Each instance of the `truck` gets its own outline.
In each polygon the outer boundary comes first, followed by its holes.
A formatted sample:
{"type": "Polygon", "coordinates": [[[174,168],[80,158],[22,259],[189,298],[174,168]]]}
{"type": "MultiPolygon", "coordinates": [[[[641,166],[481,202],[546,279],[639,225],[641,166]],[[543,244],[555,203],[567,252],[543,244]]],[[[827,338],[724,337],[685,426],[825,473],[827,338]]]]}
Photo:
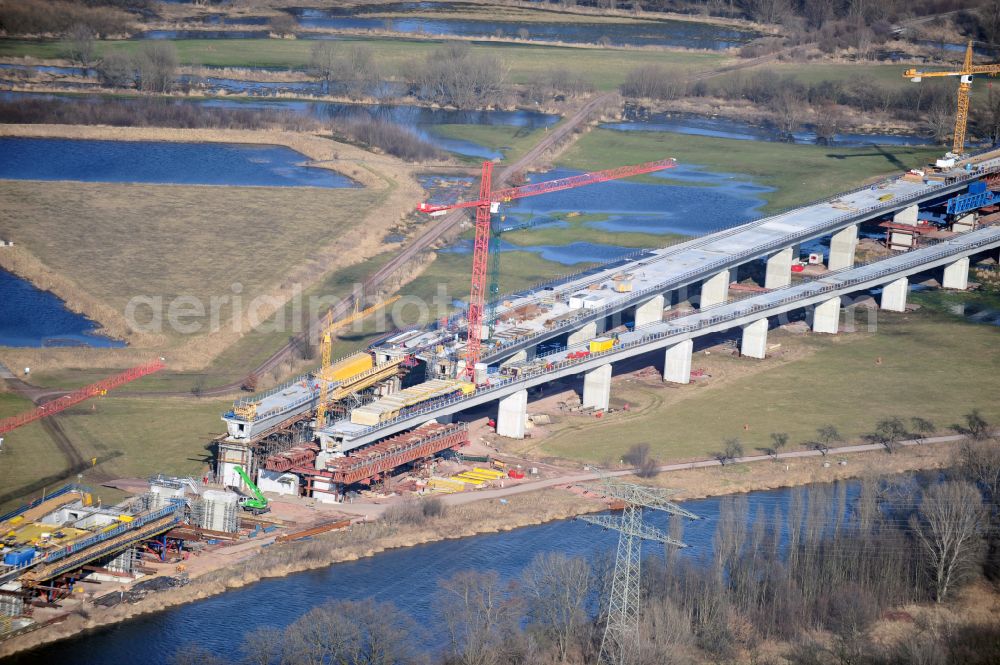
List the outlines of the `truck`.
{"type": "Polygon", "coordinates": [[[245,496],[240,498],[238,502],[242,508],[256,515],[264,514],[270,510],[268,500],[257,486],[249,477],[241,466],[236,466],[235,470],[253,494],[253,496],[245,496]]]}

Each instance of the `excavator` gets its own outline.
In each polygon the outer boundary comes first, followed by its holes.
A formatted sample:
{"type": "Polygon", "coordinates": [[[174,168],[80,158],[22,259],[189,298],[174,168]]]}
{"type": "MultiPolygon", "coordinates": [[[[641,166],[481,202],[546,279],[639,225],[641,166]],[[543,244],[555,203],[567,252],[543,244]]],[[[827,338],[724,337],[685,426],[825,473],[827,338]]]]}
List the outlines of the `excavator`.
{"type": "Polygon", "coordinates": [[[236,466],[235,470],[253,494],[253,496],[239,498],[239,505],[244,509],[256,515],[260,515],[269,512],[270,509],[268,500],[257,486],[252,481],[241,466],[236,466]]]}

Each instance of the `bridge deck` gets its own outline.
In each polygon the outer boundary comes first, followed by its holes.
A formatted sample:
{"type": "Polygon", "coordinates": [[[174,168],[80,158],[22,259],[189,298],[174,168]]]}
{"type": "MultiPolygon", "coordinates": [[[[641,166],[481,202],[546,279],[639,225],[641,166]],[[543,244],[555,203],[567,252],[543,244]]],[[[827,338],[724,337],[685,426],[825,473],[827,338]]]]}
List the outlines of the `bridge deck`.
{"type": "Polygon", "coordinates": [[[664,348],[684,340],[726,330],[838,297],[881,286],[893,280],[945,265],[965,256],[1000,247],[1000,227],[985,227],[927,247],[896,255],[865,265],[830,273],[820,279],[797,284],[725,303],[667,321],[649,324],[619,337],[620,343],[609,351],[580,358],[567,358],[569,354],[581,347],[572,347],[546,355],[527,374],[515,379],[504,378],[477,389],[474,393],[428,408],[409,411],[394,419],[371,427],[355,425],[347,421],[335,422],[320,432],[321,438],[332,441],[344,452],[415,426],[430,419],[448,415],[498,399],[517,391],[590,370],[603,365],[664,348]]]}

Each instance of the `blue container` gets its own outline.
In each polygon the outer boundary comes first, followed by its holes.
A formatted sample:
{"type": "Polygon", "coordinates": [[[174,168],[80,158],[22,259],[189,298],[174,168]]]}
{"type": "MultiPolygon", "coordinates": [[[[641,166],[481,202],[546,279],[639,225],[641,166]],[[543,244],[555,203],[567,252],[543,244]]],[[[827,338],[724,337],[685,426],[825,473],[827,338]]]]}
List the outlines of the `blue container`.
{"type": "Polygon", "coordinates": [[[36,553],[35,548],[26,548],[13,551],[7,553],[4,558],[4,564],[10,566],[22,566],[32,561],[36,553]]]}

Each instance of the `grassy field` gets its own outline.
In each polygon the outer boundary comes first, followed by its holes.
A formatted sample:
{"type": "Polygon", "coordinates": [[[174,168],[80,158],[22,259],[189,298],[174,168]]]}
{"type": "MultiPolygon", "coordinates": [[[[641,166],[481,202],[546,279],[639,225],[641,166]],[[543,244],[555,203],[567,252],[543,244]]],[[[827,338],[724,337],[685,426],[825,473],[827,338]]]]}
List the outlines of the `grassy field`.
{"type": "MultiPolygon", "coordinates": [[[[221,414],[229,405],[229,401],[185,399],[147,399],[106,397],[90,400],[59,415],[60,424],[85,461],[95,456],[102,462],[82,472],[83,483],[98,484],[108,478],[146,476],[161,472],[178,475],[198,475],[206,468],[207,442],[222,431],[221,414]]],[[[75,477],[68,475],[65,457],[37,422],[5,435],[4,451],[0,456],[0,494],[34,485],[47,478],[49,488],[75,481],[75,477]]],[[[30,407],[25,400],[0,393],[0,416],[30,407]]],[[[107,501],[117,500],[118,495],[101,489],[98,493],[107,501]]],[[[21,503],[16,499],[0,502],[0,510],[21,503]]],[[[40,490],[34,489],[26,495],[36,496],[40,490]]]]}
{"type": "MultiPolygon", "coordinates": [[[[40,479],[52,476],[61,476],[67,467],[66,459],[39,423],[35,422],[3,435],[4,440],[0,458],[0,495],[16,491],[40,479]]],[[[30,401],[13,394],[0,392],[0,419],[33,409],[33,405],[30,401]]],[[[0,511],[18,502],[16,500],[0,500],[0,511]]]]}
{"type": "Polygon", "coordinates": [[[900,172],[940,156],[940,147],[922,147],[843,148],[734,140],[654,132],[620,132],[596,128],[581,138],[558,160],[561,166],[588,171],[670,157],[678,158],[678,162],[703,165],[714,171],[734,173],[750,176],[759,184],[774,188],[773,192],[761,194],[769,202],[764,211],[774,211],[811,201],[857,186],[874,177],[900,172]]]}
{"type": "MultiPolygon", "coordinates": [[[[509,162],[515,161],[540,140],[545,130],[511,126],[485,125],[455,125],[443,124],[433,126],[432,133],[447,138],[473,142],[495,151],[502,152],[504,161],[509,162]]],[[[468,158],[468,161],[478,163],[483,160],[476,158],[468,158]]]]}
{"type": "MultiPolygon", "coordinates": [[[[93,296],[122,312],[133,296],[162,297],[165,304],[182,295],[195,296],[208,306],[211,297],[234,296],[234,284],[240,284],[247,301],[279,284],[301,259],[303,247],[314,251],[326,245],[350,246],[345,239],[357,218],[357,212],[376,205],[386,192],[367,189],[269,188],[175,186],[91,183],[7,181],[0,183],[0,195],[6,202],[3,229],[49,266],[59,270],[93,296]]],[[[179,335],[165,325],[164,335],[179,335]]],[[[219,311],[231,315],[228,305],[219,311]]]]}
{"type": "MultiPolygon", "coordinates": [[[[645,64],[658,64],[674,69],[698,71],[715,68],[725,56],[709,53],[665,52],[616,49],[595,49],[484,42],[473,42],[473,52],[500,57],[509,68],[511,79],[516,83],[526,83],[555,69],[563,68],[579,72],[600,90],[616,89],[631,68],[645,64]]],[[[247,40],[221,39],[174,40],[181,64],[190,65],[259,66],[303,68],[308,65],[314,41],[270,39],[247,40]]],[[[443,44],[445,40],[356,37],[345,36],[337,40],[337,44],[370,46],[376,54],[376,61],[386,75],[400,77],[411,63],[424,58],[443,44]]],[[[63,58],[69,49],[66,43],[57,41],[1,40],[0,57],[31,56],[41,58],[63,58]]],[[[142,47],[143,41],[105,41],[98,44],[98,54],[118,50],[134,51],[142,47]]]]}
{"type": "Polygon", "coordinates": [[[560,213],[551,216],[561,219],[567,226],[542,226],[538,228],[504,232],[503,239],[507,242],[520,246],[555,245],[565,245],[577,242],[587,242],[614,245],[622,247],[638,248],[661,247],[684,237],[674,234],[658,234],[614,231],[606,231],[589,224],[606,220],[608,216],[603,214],[584,214],[568,218],[566,213],[560,213]]]}
{"type": "Polygon", "coordinates": [[[878,332],[835,337],[816,335],[801,337],[773,333],[769,342],[787,349],[804,346],[801,359],[785,362],[771,358],[759,371],[748,371],[746,364],[757,361],[727,357],[695,355],[693,367],[713,362],[712,379],[680,389],[631,383],[612,389],[615,403],[630,402],[632,411],[599,424],[589,419],[570,426],[540,443],[540,452],[581,461],[617,461],[633,442],[647,442],[658,459],[675,460],[709,455],[722,449],[725,438],[740,438],[748,455],[769,444],[770,432],[789,432],[791,449],[813,439],[817,428],[834,423],[845,437],[854,440],[872,431],[879,418],[897,416],[908,422],[913,415],[928,418],[944,431],[974,407],[993,423],[1000,421],[1000,403],[993,397],[1000,388],[1000,354],[983,352],[996,347],[999,332],[995,326],[968,324],[949,317],[926,313],[900,315],[878,312],[878,332]]]}

